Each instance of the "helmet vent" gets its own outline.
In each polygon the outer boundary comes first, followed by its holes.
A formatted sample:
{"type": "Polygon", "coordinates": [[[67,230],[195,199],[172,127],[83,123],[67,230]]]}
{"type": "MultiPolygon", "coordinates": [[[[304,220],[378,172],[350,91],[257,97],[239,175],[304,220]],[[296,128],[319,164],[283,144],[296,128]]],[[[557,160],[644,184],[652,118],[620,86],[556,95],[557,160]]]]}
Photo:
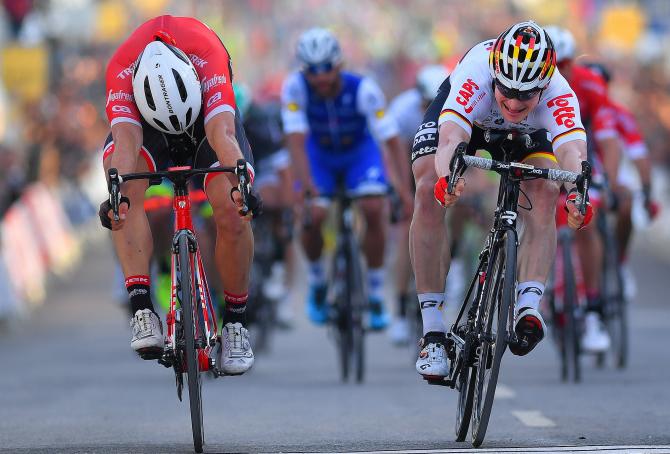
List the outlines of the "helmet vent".
{"type": "Polygon", "coordinates": [[[185,120],[186,125],[190,125],[191,123],[192,112],[192,108],[189,107],[189,108],[186,113],[185,120]]]}
{"type": "Polygon", "coordinates": [[[186,64],[190,64],[189,60],[184,53],[184,52],[172,45],[165,43],[166,45],[175,55],[176,56],[186,64]]]}
{"type": "Polygon", "coordinates": [[[154,121],[156,124],[158,126],[166,132],[170,132],[168,128],[166,127],[164,123],[163,123],[159,120],[155,118],[154,117],[154,121]]]}
{"type": "Polygon", "coordinates": [[[148,106],[151,110],[156,111],[156,107],[152,95],[148,77],[145,77],[144,84],[144,89],[146,101],[148,106]]]}
{"type": "Polygon", "coordinates": [[[170,115],[169,119],[175,131],[180,131],[182,128],[177,116],[175,115],[170,115]]]}
{"type": "Polygon", "coordinates": [[[187,92],[183,81],[179,73],[174,69],[172,69],[173,76],[174,76],[179,93],[182,102],[185,102],[187,98],[187,92]]]}
{"type": "Polygon", "coordinates": [[[134,79],[138,71],[139,65],[140,67],[140,62],[143,55],[144,51],[142,51],[135,62],[135,65],[133,71],[133,79],[134,79]]]}

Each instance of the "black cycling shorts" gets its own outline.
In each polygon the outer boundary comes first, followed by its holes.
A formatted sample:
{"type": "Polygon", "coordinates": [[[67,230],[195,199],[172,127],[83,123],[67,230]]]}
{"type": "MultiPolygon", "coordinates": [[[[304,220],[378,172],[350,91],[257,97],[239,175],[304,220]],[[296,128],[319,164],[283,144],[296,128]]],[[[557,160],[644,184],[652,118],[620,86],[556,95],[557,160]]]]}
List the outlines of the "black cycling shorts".
{"type": "MultiPolygon", "coordinates": [[[[161,132],[142,119],[143,145],[140,153],[151,172],[167,170],[170,166],[191,166],[195,168],[206,168],[211,167],[218,163],[218,157],[206,138],[203,113],[202,112],[193,126],[191,136],[187,134],[173,135],[161,132]]],[[[239,112],[235,114],[236,138],[243,155],[252,168],[250,169],[253,174],[253,156],[241,122],[239,112]]],[[[103,160],[113,153],[114,147],[111,132],[106,139],[104,147],[103,160]]],[[[197,186],[201,185],[203,180],[199,178],[195,180],[197,186]]]]}
{"type": "MultiPolygon", "coordinates": [[[[436,154],[439,139],[438,128],[438,118],[448,96],[451,86],[448,77],[440,87],[436,97],[429,106],[415,136],[411,153],[411,163],[424,156],[436,154]]],[[[530,134],[535,146],[528,150],[511,157],[512,161],[520,162],[535,157],[544,157],[556,161],[547,129],[542,129],[530,134]]],[[[489,152],[493,159],[503,160],[503,153],[498,144],[490,144],[485,141],[485,130],[475,125],[473,129],[467,152],[473,156],[477,150],[485,150],[489,152]]],[[[493,134],[506,132],[499,130],[490,130],[493,134]]]]}

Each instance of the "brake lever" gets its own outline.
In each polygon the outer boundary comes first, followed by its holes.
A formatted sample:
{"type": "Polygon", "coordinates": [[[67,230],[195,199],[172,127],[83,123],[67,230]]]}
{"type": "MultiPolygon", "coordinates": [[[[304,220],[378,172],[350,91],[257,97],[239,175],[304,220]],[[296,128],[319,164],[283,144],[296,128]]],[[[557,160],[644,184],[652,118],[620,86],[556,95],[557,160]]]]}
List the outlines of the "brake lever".
{"type": "Polygon", "coordinates": [[[120,192],[120,185],[122,181],[121,177],[120,177],[116,168],[110,168],[108,171],[108,188],[110,196],[109,198],[112,208],[114,221],[118,222],[120,220],[119,209],[121,195],[120,192]]]}
{"type": "Polygon", "coordinates": [[[236,172],[235,172],[238,177],[238,189],[242,198],[242,202],[243,204],[239,211],[242,216],[247,216],[250,210],[248,205],[249,187],[249,178],[247,164],[246,160],[242,159],[238,159],[236,166],[236,172]]]}
{"type": "Polygon", "coordinates": [[[590,185],[592,168],[590,163],[587,161],[582,161],[582,171],[580,180],[577,185],[579,190],[581,191],[582,200],[581,204],[579,208],[580,214],[584,215],[586,214],[588,198],[588,190],[590,185]]]}
{"type": "Polygon", "coordinates": [[[452,195],[454,194],[455,185],[465,169],[463,156],[464,156],[467,149],[467,142],[461,142],[456,148],[454,156],[452,158],[450,165],[450,174],[447,188],[447,192],[452,195]]]}

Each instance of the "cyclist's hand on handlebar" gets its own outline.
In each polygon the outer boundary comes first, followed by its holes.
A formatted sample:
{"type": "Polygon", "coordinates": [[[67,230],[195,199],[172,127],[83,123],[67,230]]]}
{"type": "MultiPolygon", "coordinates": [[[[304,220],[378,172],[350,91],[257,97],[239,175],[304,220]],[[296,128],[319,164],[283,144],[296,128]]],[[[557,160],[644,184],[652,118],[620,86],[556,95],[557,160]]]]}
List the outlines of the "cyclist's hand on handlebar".
{"type": "Polygon", "coordinates": [[[109,199],[106,200],[100,204],[99,212],[99,216],[102,226],[113,231],[117,231],[122,229],[125,223],[130,204],[129,198],[121,196],[119,207],[119,220],[115,222],[112,206],[109,199]]]}
{"type": "Polygon", "coordinates": [[[565,208],[568,213],[568,224],[571,229],[578,230],[584,228],[591,222],[593,215],[593,207],[589,201],[586,202],[586,212],[583,216],[579,209],[578,205],[581,204],[581,195],[576,191],[571,191],[568,195],[565,208]]]}
{"type": "Polygon", "coordinates": [[[462,194],[465,188],[465,182],[464,178],[458,178],[452,195],[447,192],[449,182],[448,177],[440,177],[434,187],[434,194],[435,198],[442,206],[446,208],[454,205],[462,194]]]}

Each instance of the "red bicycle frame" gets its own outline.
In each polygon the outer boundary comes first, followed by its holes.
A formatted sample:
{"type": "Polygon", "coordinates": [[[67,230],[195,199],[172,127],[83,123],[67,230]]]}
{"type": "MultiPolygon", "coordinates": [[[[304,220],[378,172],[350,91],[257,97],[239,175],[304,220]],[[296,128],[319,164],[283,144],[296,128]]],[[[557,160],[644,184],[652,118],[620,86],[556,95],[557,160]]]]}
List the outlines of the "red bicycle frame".
{"type": "MultiPolygon", "coordinates": [[[[210,363],[210,354],[217,340],[218,327],[211,295],[204,270],[201,255],[193,234],[194,230],[191,211],[191,201],[188,192],[184,194],[175,194],[173,205],[173,211],[175,215],[175,240],[181,235],[188,235],[190,243],[195,243],[194,252],[189,253],[190,267],[192,271],[191,279],[193,320],[195,324],[196,339],[204,339],[205,343],[198,351],[198,359],[201,371],[209,371],[210,363]],[[199,304],[201,311],[196,310],[199,304]],[[202,312],[202,320],[198,313],[202,312]]],[[[178,254],[173,252],[171,265],[171,289],[170,308],[167,315],[167,329],[166,344],[177,352],[175,330],[177,307],[177,284],[178,254]]],[[[187,170],[191,167],[175,167],[168,170],[187,170]]]]}

